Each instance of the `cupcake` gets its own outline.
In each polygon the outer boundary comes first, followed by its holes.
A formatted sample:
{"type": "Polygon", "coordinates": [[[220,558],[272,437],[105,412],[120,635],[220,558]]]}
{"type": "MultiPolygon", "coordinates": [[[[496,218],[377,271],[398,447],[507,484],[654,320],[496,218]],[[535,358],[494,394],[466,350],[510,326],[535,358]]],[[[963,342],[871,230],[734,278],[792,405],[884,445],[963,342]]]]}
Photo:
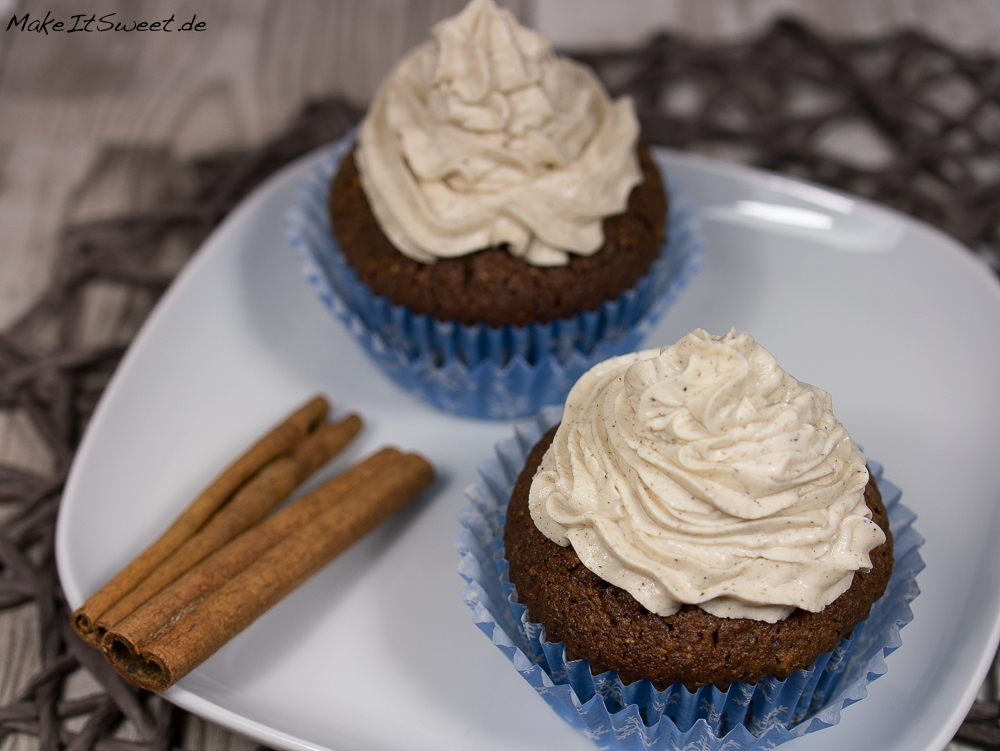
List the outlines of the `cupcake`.
{"type": "Polygon", "coordinates": [[[698,266],[701,248],[690,211],[670,186],[670,199],[654,154],[639,140],[639,125],[630,98],[612,102],[591,70],[553,52],[550,42],[486,0],[473,0],[462,13],[433,27],[433,38],[408,54],[381,85],[356,136],[336,145],[306,187],[291,220],[291,238],[320,292],[368,350],[401,385],[449,411],[476,416],[505,417],[527,414],[562,398],[579,375],[607,356],[633,349],[698,266]]]}
{"type": "Polygon", "coordinates": [[[698,748],[762,748],[837,722],[841,708],[864,695],[866,682],[884,671],[883,656],[898,645],[898,628],[912,617],[907,604],[918,592],[912,576],[923,566],[915,549],[922,541],[910,526],[914,516],[898,503],[899,493],[861,453],[833,414],[828,393],[791,378],[748,334],[712,337],[699,329],[670,347],[612,358],[589,371],[572,389],[557,426],[520,435],[516,465],[506,446],[500,467],[518,466],[505,486],[492,466],[481,469],[486,481],[469,490],[475,506],[463,516],[470,533],[462,538],[468,601],[476,607],[477,620],[561,715],[609,748],[672,747],[697,740],[698,748]],[[493,543],[501,552],[494,562],[483,555],[493,543]],[[507,509],[504,496],[489,489],[511,488],[507,509]]]}

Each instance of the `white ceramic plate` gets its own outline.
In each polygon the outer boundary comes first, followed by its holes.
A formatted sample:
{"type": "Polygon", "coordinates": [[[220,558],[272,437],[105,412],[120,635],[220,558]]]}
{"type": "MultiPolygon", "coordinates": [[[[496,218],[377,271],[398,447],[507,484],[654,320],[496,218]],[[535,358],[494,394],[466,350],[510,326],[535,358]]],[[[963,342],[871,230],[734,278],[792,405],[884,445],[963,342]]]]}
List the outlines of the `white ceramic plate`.
{"type": "MultiPolygon", "coordinates": [[[[76,457],[58,520],[57,556],[62,583],[74,607],[145,546],[225,463],[292,407],[317,390],[330,394],[339,411],[359,410],[368,422],[362,437],[325,475],[387,443],[421,451],[436,464],[441,478],[426,498],[360,542],[166,693],[174,703],[271,746],[289,749],[593,749],[589,741],[558,719],[475,626],[461,600],[454,541],[465,487],[511,425],[445,416],[401,393],[368,362],[353,341],[313,297],[283,239],[284,218],[309,158],[284,170],[246,200],[207,241],[152,314],[108,387],[76,457]]],[[[846,709],[841,724],[787,744],[788,751],[831,749],[934,750],[944,747],[971,703],[997,644],[1000,613],[1000,560],[991,543],[1000,537],[1000,464],[996,456],[1000,406],[1000,287],[990,273],[950,238],[906,217],[784,178],[683,155],[666,155],[674,172],[705,217],[709,243],[705,267],[646,343],[669,344],[697,326],[719,334],[733,327],[751,332],[794,375],[832,391],[839,418],[900,487],[927,540],[914,621],[902,630],[903,646],[888,659],[889,673],[872,684],[867,699],[846,709]]]]}

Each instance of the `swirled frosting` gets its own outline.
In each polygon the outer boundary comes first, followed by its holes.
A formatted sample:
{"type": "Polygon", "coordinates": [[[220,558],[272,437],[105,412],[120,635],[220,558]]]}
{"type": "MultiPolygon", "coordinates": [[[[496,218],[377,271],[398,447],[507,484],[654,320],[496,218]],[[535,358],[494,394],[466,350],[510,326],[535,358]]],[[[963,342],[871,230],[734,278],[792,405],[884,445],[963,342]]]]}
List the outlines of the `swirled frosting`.
{"type": "Polygon", "coordinates": [[[361,128],[355,157],[365,194],[384,233],[403,254],[425,263],[505,243],[511,253],[537,266],[568,264],[568,254],[593,255],[604,243],[602,219],[625,211],[631,189],[643,180],[635,150],[639,128],[630,98],[611,102],[591,70],[554,54],[547,38],[520,25],[508,11],[499,9],[489,0],[473,0],[460,14],[433,27],[433,39],[409,53],[380,86],[361,128]]]}
{"type": "Polygon", "coordinates": [[[797,608],[818,612],[849,588],[856,570],[871,568],[869,552],[886,541],[863,499],[868,476],[864,457],[833,413],[830,394],[790,377],[749,334],[714,336],[698,329],[671,346],[613,358],[592,368],[576,384],[568,396],[561,425],[533,480],[528,503],[538,530],[560,545],[572,544],[584,565],[605,580],[629,592],[651,612],[670,616],[684,604],[696,604],[713,615],[777,622],[797,608]]]}

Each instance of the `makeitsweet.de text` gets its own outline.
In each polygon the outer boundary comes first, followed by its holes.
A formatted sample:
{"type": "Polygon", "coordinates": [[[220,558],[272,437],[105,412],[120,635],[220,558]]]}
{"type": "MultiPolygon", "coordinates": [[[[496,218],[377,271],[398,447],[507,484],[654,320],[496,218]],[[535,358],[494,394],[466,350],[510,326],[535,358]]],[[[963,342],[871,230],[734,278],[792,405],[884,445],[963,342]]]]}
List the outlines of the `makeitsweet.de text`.
{"type": "Polygon", "coordinates": [[[40,33],[61,32],[72,33],[76,32],[151,31],[166,32],[205,31],[208,24],[204,21],[197,21],[196,13],[190,20],[178,23],[173,14],[167,19],[155,21],[124,21],[116,19],[117,13],[111,12],[98,17],[94,14],[81,13],[70,16],[68,21],[59,20],[48,11],[43,18],[39,17],[31,18],[31,14],[26,12],[21,18],[15,13],[6,26],[6,31],[14,30],[40,33]]]}

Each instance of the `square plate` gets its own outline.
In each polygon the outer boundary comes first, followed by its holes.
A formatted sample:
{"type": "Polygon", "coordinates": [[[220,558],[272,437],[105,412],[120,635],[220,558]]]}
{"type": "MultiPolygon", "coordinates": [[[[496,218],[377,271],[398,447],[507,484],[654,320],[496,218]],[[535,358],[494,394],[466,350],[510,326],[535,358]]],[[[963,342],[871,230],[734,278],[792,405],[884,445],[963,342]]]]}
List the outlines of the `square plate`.
{"type": "MultiPolygon", "coordinates": [[[[329,394],[339,413],[358,410],[368,423],[359,440],[320,475],[329,476],[386,443],[422,452],[438,467],[439,481],[424,498],[347,551],[165,694],[178,705],[271,746],[289,749],[593,749],[589,741],[557,718],[474,625],[459,595],[456,517],[477,466],[511,430],[510,424],[443,415],[392,386],[314,297],[284,240],[284,215],[314,154],[278,173],[241,204],[211,236],[164,296],[125,356],[90,423],[67,483],[57,526],[57,565],[70,605],[75,607],[150,542],[227,462],[294,406],[316,391],[329,394]]],[[[871,685],[868,698],[846,709],[839,725],[788,743],[788,751],[855,749],[938,751],[948,742],[972,702],[996,648],[1000,626],[1000,561],[991,544],[1000,537],[1000,466],[995,457],[1000,416],[1000,286],[990,272],[954,240],[919,222],[869,203],[780,176],[665,151],[660,154],[706,221],[706,265],[647,340],[645,347],[670,344],[697,326],[719,334],[733,327],[751,332],[791,374],[834,393],[837,414],[859,444],[884,463],[927,539],[914,621],[902,631],[903,646],[888,658],[889,673],[871,685]]]]}

